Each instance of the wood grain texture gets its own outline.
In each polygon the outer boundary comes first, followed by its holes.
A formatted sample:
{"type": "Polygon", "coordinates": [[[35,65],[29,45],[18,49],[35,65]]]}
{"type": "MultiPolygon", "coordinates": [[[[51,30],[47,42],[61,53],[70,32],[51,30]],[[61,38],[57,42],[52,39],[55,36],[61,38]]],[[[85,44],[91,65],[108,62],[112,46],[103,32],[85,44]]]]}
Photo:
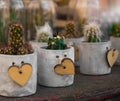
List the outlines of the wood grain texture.
{"type": "Polygon", "coordinates": [[[74,58],[75,56],[75,61],[78,61],[79,59],[79,49],[77,45],[72,46],[74,47],[74,56],[75,54],[74,58]]]}
{"type": "Polygon", "coordinates": [[[9,77],[15,82],[21,86],[24,86],[28,81],[31,76],[32,72],[32,66],[29,64],[26,63],[21,66],[22,67],[14,66],[14,65],[9,68],[8,73],[9,77]]]}
{"type": "Polygon", "coordinates": [[[55,73],[59,74],[60,75],[70,75],[75,74],[75,69],[74,64],[71,59],[67,58],[66,58],[62,60],[61,64],[59,64],[54,67],[55,73]]]}
{"type": "Polygon", "coordinates": [[[119,51],[114,49],[110,49],[107,53],[107,61],[109,66],[112,67],[116,61],[119,55],[119,51]]]}

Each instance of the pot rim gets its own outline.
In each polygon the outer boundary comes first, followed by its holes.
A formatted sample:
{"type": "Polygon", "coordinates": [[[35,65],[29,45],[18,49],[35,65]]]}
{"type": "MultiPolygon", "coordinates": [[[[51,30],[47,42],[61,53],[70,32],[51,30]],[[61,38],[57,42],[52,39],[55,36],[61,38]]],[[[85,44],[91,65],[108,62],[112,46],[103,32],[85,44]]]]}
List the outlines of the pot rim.
{"type": "Polygon", "coordinates": [[[33,53],[21,55],[10,55],[4,54],[0,54],[0,56],[7,57],[23,57],[30,56],[31,54],[31,56],[36,54],[36,52],[33,52],[33,53]]]}
{"type": "Polygon", "coordinates": [[[41,50],[48,51],[63,51],[70,50],[74,47],[71,47],[73,46],[67,47],[67,49],[61,50],[55,50],[49,49],[45,49],[46,46],[42,47],[40,47],[41,50]]]}
{"type": "Polygon", "coordinates": [[[111,41],[99,42],[94,42],[96,43],[90,42],[86,42],[84,41],[80,44],[84,44],[95,45],[102,45],[107,43],[111,43],[111,41]]]}
{"type": "Polygon", "coordinates": [[[120,39],[120,37],[111,36],[110,38],[120,39]]]}
{"type": "Polygon", "coordinates": [[[75,40],[80,39],[84,39],[83,35],[82,37],[72,38],[65,38],[65,40],[68,39],[66,40],[73,39],[77,39],[75,40]]]}

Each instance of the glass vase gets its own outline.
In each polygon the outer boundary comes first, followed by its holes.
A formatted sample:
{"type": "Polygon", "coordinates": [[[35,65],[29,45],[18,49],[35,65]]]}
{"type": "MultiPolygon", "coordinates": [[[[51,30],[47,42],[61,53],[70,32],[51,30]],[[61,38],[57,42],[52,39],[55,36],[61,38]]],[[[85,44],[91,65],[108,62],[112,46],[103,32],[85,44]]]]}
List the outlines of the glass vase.
{"type": "Polygon", "coordinates": [[[9,6],[7,1],[5,0],[0,0],[0,46],[6,43],[6,37],[7,39],[6,31],[5,31],[7,23],[9,19],[9,6]]]}

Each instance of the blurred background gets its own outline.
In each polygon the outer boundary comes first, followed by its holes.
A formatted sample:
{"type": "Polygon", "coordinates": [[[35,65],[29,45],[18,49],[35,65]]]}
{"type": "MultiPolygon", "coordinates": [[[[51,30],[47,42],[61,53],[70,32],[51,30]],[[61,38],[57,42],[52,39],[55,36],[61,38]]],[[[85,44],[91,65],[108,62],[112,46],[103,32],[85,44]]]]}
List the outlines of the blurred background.
{"type": "Polygon", "coordinates": [[[6,29],[10,22],[16,20],[20,21],[23,25],[25,29],[25,36],[26,40],[34,40],[36,35],[36,28],[43,26],[46,22],[50,25],[48,26],[53,30],[53,34],[55,32],[59,32],[61,29],[65,27],[65,26],[68,22],[72,22],[75,23],[76,29],[79,31],[81,31],[81,29],[86,22],[93,21],[97,22],[101,27],[102,30],[105,35],[105,39],[109,39],[109,34],[107,30],[108,26],[109,26],[114,22],[120,22],[120,11],[119,13],[120,7],[120,0],[0,0],[0,42],[5,42],[7,37],[7,31],[6,29]]]}

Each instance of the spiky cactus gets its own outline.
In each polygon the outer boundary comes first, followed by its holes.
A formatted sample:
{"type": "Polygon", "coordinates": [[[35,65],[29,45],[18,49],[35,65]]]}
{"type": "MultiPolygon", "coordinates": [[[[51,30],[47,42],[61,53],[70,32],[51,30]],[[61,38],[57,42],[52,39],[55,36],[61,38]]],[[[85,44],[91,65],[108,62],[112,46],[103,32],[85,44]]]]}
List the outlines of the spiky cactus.
{"type": "Polygon", "coordinates": [[[39,34],[38,38],[38,42],[47,42],[49,38],[49,34],[45,32],[43,32],[39,34]]]}
{"type": "Polygon", "coordinates": [[[29,48],[29,44],[28,43],[26,47],[26,43],[24,41],[24,36],[23,38],[24,30],[21,24],[17,22],[13,22],[13,24],[12,22],[8,28],[8,45],[5,47],[0,49],[0,53],[2,54],[15,55],[21,55],[28,54],[33,52],[32,48],[33,47],[29,48]]]}
{"type": "Polygon", "coordinates": [[[17,49],[22,46],[23,46],[24,42],[23,36],[24,32],[22,25],[16,22],[12,24],[11,24],[8,29],[8,45],[9,45],[14,48],[18,48],[17,49]]]}
{"type": "Polygon", "coordinates": [[[67,46],[64,42],[64,39],[58,36],[57,37],[49,38],[48,43],[47,49],[58,50],[63,50],[67,48],[67,46]]]}
{"type": "Polygon", "coordinates": [[[64,36],[66,38],[77,38],[82,36],[81,33],[76,31],[75,26],[74,24],[70,22],[71,23],[66,24],[65,28],[63,32],[59,33],[59,36],[64,36]]]}
{"type": "Polygon", "coordinates": [[[101,37],[102,35],[101,31],[99,27],[96,23],[90,23],[87,25],[85,25],[84,30],[84,36],[87,42],[100,42],[101,41],[101,37]]]}

